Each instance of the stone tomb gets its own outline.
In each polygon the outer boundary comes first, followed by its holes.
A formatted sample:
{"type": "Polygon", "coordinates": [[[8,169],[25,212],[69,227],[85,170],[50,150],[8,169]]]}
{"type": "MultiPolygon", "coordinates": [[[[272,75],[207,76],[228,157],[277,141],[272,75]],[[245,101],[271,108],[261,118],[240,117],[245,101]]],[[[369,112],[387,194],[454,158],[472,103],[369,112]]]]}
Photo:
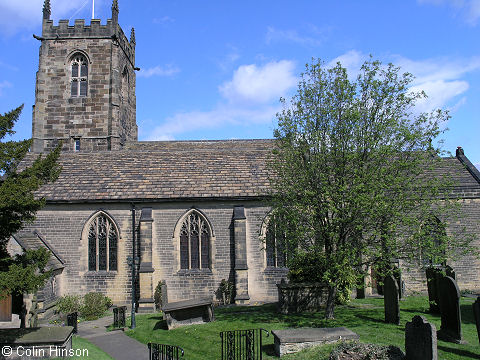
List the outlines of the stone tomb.
{"type": "Polygon", "coordinates": [[[214,321],[214,316],[213,303],[211,299],[206,298],[204,299],[195,299],[176,302],[168,303],[162,307],[162,309],[169,330],[177,327],[214,321]]]}
{"type": "Polygon", "coordinates": [[[277,356],[282,356],[289,353],[294,353],[302,350],[306,348],[318,345],[333,343],[344,340],[359,340],[359,335],[344,327],[338,327],[334,328],[303,328],[280,330],[271,330],[274,337],[274,347],[277,356]]]}
{"type": "Polygon", "coordinates": [[[428,322],[423,316],[415,315],[411,322],[407,322],[405,329],[405,340],[406,358],[410,360],[438,360],[437,349],[437,336],[436,327],[428,322]]]}
{"type": "Polygon", "coordinates": [[[391,274],[385,278],[384,283],[384,302],[385,318],[385,322],[389,323],[400,324],[399,296],[399,291],[397,281],[391,274]]]}
{"type": "Polygon", "coordinates": [[[72,341],[73,327],[68,326],[62,327],[46,327],[22,329],[0,329],[0,349],[2,349],[2,354],[0,354],[0,359],[6,359],[10,360],[17,359],[28,359],[33,360],[37,359],[58,358],[68,358],[74,356],[78,356],[84,358],[88,357],[88,352],[85,352],[86,349],[72,349],[72,341]]]}
{"type": "Polygon", "coordinates": [[[466,343],[462,340],[461,323],[461,317],[459,301],[460,301],[460,292],[457,284],[455,280],[449,276],[445,276],[440,279],[438,283],[439,304],[441,315],[441,327],[438,333],[438,338],[445,341],[460,343],[466,343]]]}

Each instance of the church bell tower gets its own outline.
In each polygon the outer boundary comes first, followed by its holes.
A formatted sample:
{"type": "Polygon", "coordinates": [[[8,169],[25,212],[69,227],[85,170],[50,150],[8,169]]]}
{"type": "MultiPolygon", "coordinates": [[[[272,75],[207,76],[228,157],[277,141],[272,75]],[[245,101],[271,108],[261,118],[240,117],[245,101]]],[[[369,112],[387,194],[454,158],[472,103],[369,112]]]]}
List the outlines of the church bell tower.
{"type": "Polygon", "coordinates": [[[111,17],[103,26],[99,19],[92,19],[90,25],[85,25],[85,19],[76,19],[74,25],[70,25],[68,20],[62,20],[55,26],[50,18],[51,14],[50,0],[45,0],[43,10],[42,36],[33,36],[41,42],[39,54],[39,67],[36,77],[35,102],[32,119],[33,152],[51,151],[61,140],[63,144],[63,151],[100,151],[121,149],[127,141],[136,141],[137,137],[135,88],[136,84],[135,49],[135,33],[132,27],[129,41],[118,24],[118,0],[113,0],[111,17]]]}

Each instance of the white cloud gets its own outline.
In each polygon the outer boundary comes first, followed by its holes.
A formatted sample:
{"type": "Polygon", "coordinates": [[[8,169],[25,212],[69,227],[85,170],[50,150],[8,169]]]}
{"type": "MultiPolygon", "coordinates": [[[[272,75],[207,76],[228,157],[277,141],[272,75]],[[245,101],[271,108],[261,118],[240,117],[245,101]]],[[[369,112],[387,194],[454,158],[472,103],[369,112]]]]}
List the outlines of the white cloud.
{"type": "Polygon", "coordinates": [[[154,76],[172,76],[177,73],[180,72],[180,69],[173,65],[169,64],[165,66],[158,65],[154,67],[151,68],[141,69],[137,76],[139,77],[143,77],[148,78],[154,76]]]}
{"type": "Polygon", "coordinates": [[[257,108],[253,108],[233,107],[227,104],[220,104],[210,111],[195,111],[178,113],[166,119],[163,124],[153,129],[146,140],[170,140],[174,139],[176,135],[192,131],[198,129],[210,129],[224,127],[230,125],[241,125],[264,124],[269,123],[275,118],[275,114],[280,110],[280,106],[265,106],[257,108]]]}
{"type": "Polygon", "coordinates": [[[9,82],[5,80],[0,82],[0,96],[4,95],[3,94],[3,91],[4,89],[12,87],[12,84],[9,82]]]}
{"type": "Polygon", "coordinates": [[[435,109],[442,108],[452,99],[462,94],[468,90],[469,84],[465,81],[458,80],[454,81],[437,80],[433,81],[424,82],[410,88],[414,92],[425,91],[428,97],[421,99],[417,102],[415,107],[418,112],[429,112],[435,109]]]}
{"type": "MultiPolygon", "coordinates": [[[[402,72],[408,72],[416,76],[411,87],[412,91],[425,91],[428,97],[417,102],[417,111],[430,111],[435,109],[448,107],[453,112],[466,102],[466,97],[459,99],[457,98],[469,89],[469,84],[464,78],[467,74],[480,69],[480,57],[473,57],[465,59],[446,57],[440,57],[421,60],[414,60],[398,55],[390,55],[380,59],[385,63],[392,62],[395,66],[399,66],[402,72]]],[[[356,50],[350,50],[327,63],[327,67],[334,66],[339,60],[343,66],[347,68],[350,78],[356,77],[362,64],[370,57],[356,50]]]]}
{"type": "Polygon", "coordinates": [[[358,73],[362,64],[367,60],[368,60],[369,56],[360,52],[356,50],[351,50],[333,59],[326,64],[327,67],[334,67],[339,61],[343,67],[347,68],[350,78],[354,78],[358,73]]]}
{"type": "Polygon", "coordinates": [[[265,39],[266,43],[269,44],[273,42],[282,41],[287,41],[296,43],[301,45],[314,47],[319,46],[323,43],[325,37],[321,33],[316,27],[312,27],[315,33],[316,37],[301,35],[295,30],[280,30],[269,26],[267,29],[267,33],[265,39]]]}
{"type": "Polygon", "coordinates": [[[294,70],[295,64],[291,61],[283,60],[276,62],[270,62],[260,67],[254,64],[240,66],[234,73],[232,80],[224,84],[219,87],[220,93],[231,102],[236,103],[246,102],[251,103],[264,103],[269,102],[275,99],[278,100],[286,91],[297,83],[297,79],[294,74],[294,70]]]}
{"type": "Polygon", "coordinates": [[[282,96],[287,96],[289,91],[296,85],[297,81],[294,75],[294,62],[285,61],[271,62],[261,66],[253,64],[240,66],[234,73],[232,79],[219,86],[219,91],[223,98],[214,108],[208,111],[194,111],[178,113],[166,119],[162,125],[156,127],[150,132],[147,140],[173,139],[176,135],[198,129],[216,128],[231,125],[269,124],[274,120],[276,113],[280,111],[281,106],[278,100],[282,96]]]}
{"type": "Polygon", "coordinates": [[[438,6],[442,6],[446,5],[451,7],[454,9],[454,13],[459,15],[463,18],[465,22],[472,26],[476,26],[480,17],[480,0],[416,0],[421,4],[432,4],[438,6]]]}
{"type": "MultiPolygon", "coordinates": [[[[10,35],[20,30],[28,30],[41,25],[44,0],[0,0],[0,32],[10,35]]],[[[57,20],[61,18],[71,19],[82,10],[91,14],[91,1],[80,1],[82,2],[69,1],[51,0],[51,18],[57,20]]],[[[96,16],[98,19],[98,11],[107,0],[97,0],[95,4],[96,16]]]]}
{"type": "Polygon", "coordinates": [[[480,163],[477,163],[473,165],[476,167],[480,172],[480,163]]]}

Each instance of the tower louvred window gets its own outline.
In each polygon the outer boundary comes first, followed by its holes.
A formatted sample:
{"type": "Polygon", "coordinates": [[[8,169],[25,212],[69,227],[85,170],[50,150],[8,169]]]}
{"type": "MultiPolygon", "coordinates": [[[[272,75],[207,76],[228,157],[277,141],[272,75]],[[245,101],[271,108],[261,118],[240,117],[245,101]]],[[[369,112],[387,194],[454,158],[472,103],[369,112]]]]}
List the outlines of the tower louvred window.
{"type": "Polygon", "coordinates": [[[88,62],[85,56],[81,54],[77,54],[73,56],[71,63],[71,97],[87,97],[88,79],[88,62]]]}

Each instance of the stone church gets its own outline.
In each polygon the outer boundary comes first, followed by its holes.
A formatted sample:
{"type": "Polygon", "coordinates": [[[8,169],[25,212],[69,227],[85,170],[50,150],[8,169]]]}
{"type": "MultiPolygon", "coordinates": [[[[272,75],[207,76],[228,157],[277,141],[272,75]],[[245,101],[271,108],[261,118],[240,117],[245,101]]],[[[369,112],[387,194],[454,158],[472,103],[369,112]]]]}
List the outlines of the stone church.
{"type": "MultiPolygon", "coordinates": [[[[55,275],[38,295],[38,299],[46,310],[58,296],[99,291],[110,297],[115,304],[129,304],[131,300],[131,256],[135,244],[138,272],[138,310],[153,309],[153,292],[159,281],[166,281],[169,301],[213,296],[223,278],[234,283],[236,304],[278,300],[276,284],[286,277],[285,259],[276,249],[275,239],[264,242],[268,209],[264,203],[269,183],[265,163],[274,145],[273,140],[164,141],[152,142],[138,142],[136,116],[135,34],[133,28],[128,39],[118,24],[118,0],[113,0],[111,17],[104,26],[95,18],[88,26],[84,20],[75,20],[74,26],[62,19],[56,26],[50,18],[50,0],[44,0],[42,35],[34,37],[40,41],[39,62],[36,83],[32,125],[33,147],[27,158],[27,163],[40,154],[50,151],[62,140],[63,149],[59,162],[63,169],[57,181],[42,187],[36,194],[46,198],[46,205],[37,215],[37,219],[12,238],[10,247],[18,250],[43,246],[52,252],[51,264],[55,275]]],[[[463,197],[463,220],[472,232],[480,234],[480,174],[458,148],[456,157],[445,158],[443,171],[450,172],[459,183],[454,191],[463,197]]],[[[459,260],[453,264],[461,289],[475,289],[480,278],[480,260],[473,258],[459,260]]],[[[405,276],[407,291],[426,289],[423,274],[413,272],[405,276]]]]}

